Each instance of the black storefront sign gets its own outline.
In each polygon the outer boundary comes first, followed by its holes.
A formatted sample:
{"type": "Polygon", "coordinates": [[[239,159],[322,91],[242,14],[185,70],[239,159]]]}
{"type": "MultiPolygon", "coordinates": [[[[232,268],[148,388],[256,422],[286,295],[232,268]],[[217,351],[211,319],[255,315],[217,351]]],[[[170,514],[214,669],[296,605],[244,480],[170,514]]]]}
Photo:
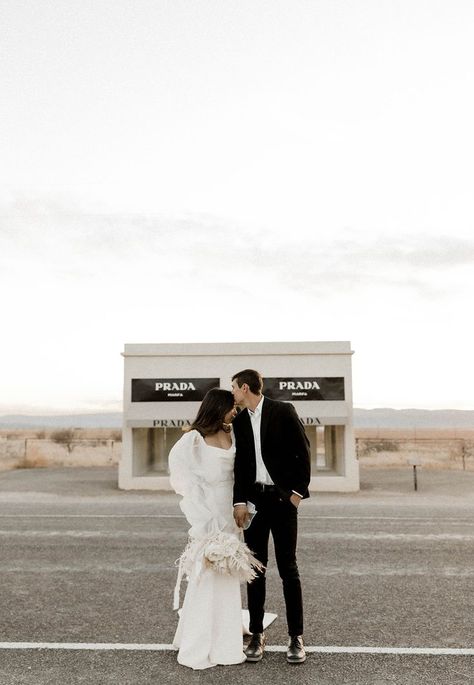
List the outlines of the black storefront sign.
{"type": "Polygon", "coordinates": [[[264,383],[263,394],[272,399],[296,401],[326,401],[345,400],[344,381],[344,377],[283,377],[281,378],[264,378],[264,383]]]}
{"type": "Polygon", "coordinates": [[[132,398],[132,402],[188,402],[201,401],[209,389],[219,387],[220,382],[220,378],[161,378],[145,379],[141,378],[139,379],[132,379],[132,386],[131,390],[132,398]]]}

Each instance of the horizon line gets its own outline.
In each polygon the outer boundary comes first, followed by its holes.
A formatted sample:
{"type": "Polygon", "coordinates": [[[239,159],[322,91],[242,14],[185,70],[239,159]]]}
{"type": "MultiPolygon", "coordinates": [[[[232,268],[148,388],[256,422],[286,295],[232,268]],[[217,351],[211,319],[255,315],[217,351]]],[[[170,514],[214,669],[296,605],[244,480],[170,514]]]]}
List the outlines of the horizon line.
{"type": "MultiPolygon", "coordinates": [[[[31,410],[25,411],[20,409],[16,410],[4,411],[0,410],[0,418],[4,418],[13,416],[28,417],[46,417],[69,416],[89,416],[102,415],[123,414],[123,409],[109,410],[78,410],[74,409],[68,410],[51,410],[47,409],[41,410],[31,410]]],[[[407,407],[393,407],[380,405],[374,407],[354,406],[352,411],[391,411],[398,412],[409,411],[416,412],[420,411],[433,412],[474,412],[474,408],[461,408],[463,409],[448,407],[436,408],[405,406],[407,407]]]]}

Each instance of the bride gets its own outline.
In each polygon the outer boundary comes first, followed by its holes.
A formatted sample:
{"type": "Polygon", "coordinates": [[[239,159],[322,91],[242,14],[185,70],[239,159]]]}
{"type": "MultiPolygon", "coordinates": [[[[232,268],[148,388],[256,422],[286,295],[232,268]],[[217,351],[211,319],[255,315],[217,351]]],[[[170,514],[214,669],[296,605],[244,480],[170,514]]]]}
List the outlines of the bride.
{"type": "Polygon", "coordinates": [[[175,589],[174,608],[179,607],[179,591],[182,575],[187,576],[188,583],[173,644],[178,650],[178,663],[196,669],[205,669],[219,664],[224,665],[239,664],[246,660],[243,651],[240,583],[252,580],[261,566],[242,540],[241,531],[234,522],[232,500],[235,447],[231,423],[236,414],[232,392],[216,388],[207,393],[190,428],[173,447],[169,455],[170,482],[176,493],[182,496],[180,506],[190,526],[188,544],[180,558],[177,584],[175,589]]]}

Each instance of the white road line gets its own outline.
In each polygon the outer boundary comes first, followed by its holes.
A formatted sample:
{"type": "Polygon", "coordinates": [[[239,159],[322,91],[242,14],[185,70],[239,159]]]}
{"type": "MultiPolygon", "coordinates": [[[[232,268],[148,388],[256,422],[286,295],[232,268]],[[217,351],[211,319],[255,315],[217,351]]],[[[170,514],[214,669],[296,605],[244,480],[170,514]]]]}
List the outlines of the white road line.
{"type": "Polygon", "coordinates": [[[42,518],[89,518],[117,518],[121,519],[126,518],[184,518],[184,516],[178,514],[174,515],[162,514],[157,515],[151,514],[138,515],[116,514],[0,514],[0,518],[14,518],[35,518],[33,519],[42,518]]]}
{"type": "MultiPolygon", "coordinates": [[[[0,519],[35,518],[33,519],[76,518],[88,518],[93,519],[97,518],[138,519],[157,519],[161,518],[178,519],[184,519],[183,514],[36,514],[0,514],[0,519]]],[[[431,524],[444,523],[458,523],[466,522],[470,524],[474,524],[474,518],[467,516],[463,518],[453,518],[413,517],[396,517],[374,516],[334,516],[320,515],[315,512],[315,516],[300,515],[298,519],[317,520],[343,520],[392,521],[401,522],[410,521],[423,522],[431,524]]]]}
{"type": "Polygon", "coordinates": [[[298,518],[332,520],[362,520],[373,521],[422,522],[435,524],[439,522],[463,522],[474,523],[474,517],[466,515],[465,517],[437,517],[426,516],[412,517],[402,516],[398,517],[380,516],[341,516],[319,515],[316,511],[314,516],[308,516],[302,515],[298,518]]]}
{"type": "Polygon", "coordinates": [[[44,642],[1,642],[0,649],[9,650],[16,650],[20,649],[29,650],[72,650],[95,651],[115,651],[119,650],[128,651],[176,651],[172,644],[158,644],[148,643],[144,644],[136,643],[66,643],[44,642]]]}
{"type": "MultiPolygon", "coordinates": [[[[176,651],[172,644],[137,643],[69,643],[47,642],[0,642],[0,649],[9,650],[71,650],[94,651],[176,651]]],[[[353,646],[306,646],[306,652],[311,653],[334,654],[366,654],[397,655],[446,656],[474,656],[474,648],[436,648],[414,647],[375,647],[353,646]]],[[[287,647],[279,645],[267,645],[266,650],[270,652],[286,652],[287,647]]]]}
{"type": "MultiPolygon", "coordinates": [[[[474,534],[442,533],[383,533],[373,532],[367,533],[312,532],[299,534],[300,539],[308,539],[316,541],[335,541],[339,540],[352,541],[372,541],[380,543],[386,543],[397,542],[405,544],[420,542],[453,542],[474,544],[474,534]]],[[[0,538],[58,538],[93,539],[102,538],[110,540],[129,539],[131,535],[135,541],[142,540],[162,540],[164,531],[154,530],[141,532],[124,530],[71,530],[67,529],[55,530],[8,530],[0,529],[0,538]]],[[[180,532],[179,535],[185,534],[180,532]]]]}

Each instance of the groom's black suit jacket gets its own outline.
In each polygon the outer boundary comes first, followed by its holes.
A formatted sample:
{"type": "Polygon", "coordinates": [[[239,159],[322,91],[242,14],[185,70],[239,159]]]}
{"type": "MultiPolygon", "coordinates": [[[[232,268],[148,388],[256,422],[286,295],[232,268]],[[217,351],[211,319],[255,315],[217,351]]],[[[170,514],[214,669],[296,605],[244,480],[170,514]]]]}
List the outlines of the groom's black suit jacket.
{"type": "MultiPolygon", "coordinates": [[[[288,499],[294,490],[305,498],[309,496],[308,487],[310,480],[310,452],[308,439],[293,405],[264,397],[261,418],[261,451],[266,468],[282,499],[288,499]]],[[[234,503],[252,501],[256,476],[256,462],[254,437],[250,417],[246,408],[233,421],[236,444],[236,452],[234,472],[234,490],[233,499],[234,503]]]]}

